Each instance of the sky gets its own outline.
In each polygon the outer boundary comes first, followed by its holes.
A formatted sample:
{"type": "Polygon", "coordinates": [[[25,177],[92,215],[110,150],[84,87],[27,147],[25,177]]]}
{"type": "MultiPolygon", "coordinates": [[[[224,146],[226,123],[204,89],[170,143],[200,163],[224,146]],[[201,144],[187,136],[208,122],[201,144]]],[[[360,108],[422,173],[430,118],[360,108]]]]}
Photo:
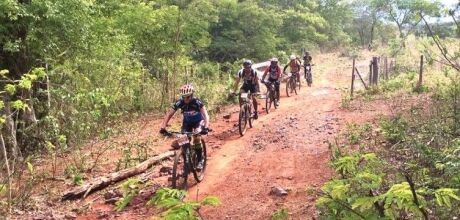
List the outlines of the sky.
{"type": "MultiPolygon", "coordinates": [[[[438,18],[429,18],[428,21],[430,23],[447,22],[452,22],[452,18],[450,17],[444,16],[446,17],[438,18]]],[[[446,6],[452,8],[457,4],[460,2],[460,0],[440,0],[441,3],[446,6]]]]}
{"type": "Polygon", "coordinates": [[[454,4],[459,2],[459,0],[441,0],[440,2],[445,5],[448,6],[450,6],[454,5],[454,4]]]}

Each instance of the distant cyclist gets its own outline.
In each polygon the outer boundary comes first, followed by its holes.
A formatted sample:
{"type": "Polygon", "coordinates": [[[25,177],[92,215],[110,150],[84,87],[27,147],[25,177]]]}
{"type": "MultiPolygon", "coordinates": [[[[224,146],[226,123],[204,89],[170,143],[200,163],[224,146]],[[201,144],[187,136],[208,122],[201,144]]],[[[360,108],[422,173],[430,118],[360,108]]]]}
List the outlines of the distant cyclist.
{"type": "MultiPolygon", "coordinates": [[[[191,84],[187,84],[182,86],[180,90],[181,98],[173,104],[172,108],[167,112],[161,125],[160,133],[164,135],[167,134],[166,126],[172,117],[178,109],[181,109],[183,116],[182,131],[185,132],[201,131],[201,134],[207,134],[209,130],[209,116],[205,106],[201,100],[197,98],[193,97],[194,89],[191,84]]],[[[192,143],[193,143],[192,148],[194,148],[197,154],[197,160],[199,161],[197,165],[197,169],[200,170],[202,169],[204,161],[202,155],[202,149],[201,136],[196,134],[193,138],[192,143]]]]}
{"type": "Polygon", "coordinates": [[[303,63],[305,78],[306,79],[308,84],[311,85],[312,81],[312,68],[311,61],[312,63],[312,58],[309,52],[307,51],[306,51],[303,57],[303,63]],[[309,71],[309,76],[307,76],[307,68],[309,71]]]}
{"type": "MultiPolygon", "coordinates": [[[[240,89],[240,93],[243,92],[245,93],[250,92],[251,94],[255,94],[259,92],[259,79],[257,75],[257,71],[252,68],[252,61],[250,60],[245,60],[243,63],[243,68],[238,71],[238,77],[234,85],[233,94],[237,89],[241,79],[243,80],[243,84],[241,88],[240,89]]],[[[253,118],[256,119],[258,118],[257,108],[258,104],[255,95],[252,95],[252,97],[254,108],[254,113],[253,118]]],[[[241,99],[240,102],[241,104],[241,99]]]]}
{"type": "Polygon", "coordinates": [[[299,61],[296,57],[295,55],[291,55],[290,58],[290,60],[288,64],[286,64],[283,70],[284,74],[288,66],[289,68],[290,66],[290,70],[293,75],[296,75],[298,82],[300,82],[300,71],[301,65],[299,61]]]}
{"type": "Polygon", "coordinates": [[[270,59],[270,66],[268,66],[265,70],[262,78],[262,82],[266,82],[264,81],[268,73],[268,80],[269,82],[274,83],[277,94],[277,98],[276,96],[277,102],[274,104],[279,105],[280,84],[281,70],[281,69],[278,64],[278,60],[277,58],[274,58],[270,59]]]}

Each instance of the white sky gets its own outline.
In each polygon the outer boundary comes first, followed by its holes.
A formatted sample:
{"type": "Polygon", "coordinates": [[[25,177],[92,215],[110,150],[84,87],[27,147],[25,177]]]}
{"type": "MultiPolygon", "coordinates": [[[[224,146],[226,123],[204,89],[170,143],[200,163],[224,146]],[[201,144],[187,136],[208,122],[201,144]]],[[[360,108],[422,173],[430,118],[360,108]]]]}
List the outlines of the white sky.
{"type": "Polygon", "coordinates": [[[447,6],[451,6],[454,5],[454,4],[459,2],[459,0],[440,0],[441,3],[447,6]]]}

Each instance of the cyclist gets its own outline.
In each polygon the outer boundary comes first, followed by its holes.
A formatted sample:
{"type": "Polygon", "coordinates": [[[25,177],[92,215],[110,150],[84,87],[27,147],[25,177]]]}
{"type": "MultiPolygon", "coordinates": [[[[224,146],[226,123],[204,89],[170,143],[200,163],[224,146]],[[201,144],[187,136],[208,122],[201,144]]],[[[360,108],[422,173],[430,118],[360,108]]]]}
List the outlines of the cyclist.
{"type": "Polygon", "coordinates": [[[283,72],[284,74],[286,70],[289,65],[292,74],[295,75],[296,75],[298,82],[300,82],[300,76],[299,72],[301,67],[300,63],[297,59],[295,55],[291,55],[290,58],[290,60],[288,64],[286,64],[283,70],[283,72]]]}
{"type": "Polygon", "coordinates": [[[280,84],[281,70],[281,69],[278,64],[278,60],[277,58],[273,58],[271,59],[270,60],[270,66],[268,66],[265,70],[262,78],[262,82],[264,82],[266,76],[269,75],[268,80],[269,82],[274,83],[277,94],[276,101],[275,105],[279,105],[280,84]]]}
{"type": "MultiPolygon", "coordinates": [[[[303,57],[303,63],[305,78],[307,81],[308,83],[307,72],[307,67],[309,67],[310,73],[311,75],[311,68],[312,68],[311,64],[312,58],[307,50],[306,52],[305,50],[305,53],[303,57]]],[[[310,81],[309,83],[311,83],[310,81]]]]}
{"type": "MultiPolygon", "coordinates": [[[[193,86],[190,84],[185,84],[180,89],[181,98],[173,104],[171,109],[167,112],[161,125],[160,133],[166,136],[167,132],[165,128],[172,117],[178,109],[181,109],[183,115],[182,132],[187,132],[200,131],[201,134],[207,134],[209,130],[209,116],[205,106],[201,100],[193,96],[194,90],[193,86]]],[[[198,162],[197,169],[201,170],[204,162],[202,152],[201,135],[194,135],[192,138],[192,148],[196,150],[198,162]]]]}
{"type": "MultiPolygon", "coordinates": [[[[241,79],[243,79],[243,84],[241,88],[240,89],[240,93],[243,92],[247,93],[248,92],[252,92],[250,93],[255,94],[259,92],[259,79],[257,73],[252,67],[252,61],[250,60],[245,60],[243,63],[243,68],[238,71],[238,77],[234,85],[233,93],[231,94],[234,94],[237,89],[241,79]]],[[[254,108],[254,113],[253,118],[256,119],[258,118],[257,108],[258,104],[255,95],[252,95],[252,97],[254,108]]],[[[240,102],[241,104],[241,99],[240,102]]]]}

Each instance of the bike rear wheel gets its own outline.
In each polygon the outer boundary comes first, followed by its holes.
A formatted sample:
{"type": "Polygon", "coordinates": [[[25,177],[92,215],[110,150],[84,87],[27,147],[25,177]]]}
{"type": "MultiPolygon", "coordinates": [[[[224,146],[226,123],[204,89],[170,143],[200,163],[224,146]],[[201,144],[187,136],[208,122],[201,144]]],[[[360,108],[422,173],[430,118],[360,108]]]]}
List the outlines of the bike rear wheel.
{"type": "Polygon", "coordinates": [[[246,108],[245,104],[240,107],[239,120],[239,125],[238,123],[239,128],[239,132],[241,136],[245,135],[247,123],[246,112],[246,108]]]}
{"type": "Polygon", "coordinates": [[[187,189],[188,169],[187,164],[185,164],[184,158],[181,150],[177,150],[175,151],[174,160],[172,174],[172,188],[185,190],[187,189]]]}
{"type": "Polygon", "coordinates": [[[203,180],[207,162],[206,144],[204,140],[203,139],[201,140],[202,148],[203,163],[203,167],[199,172],[196,168],[197,165],[199,161],[197,160],[197,156],[195,150],[193,154],[189,154],[190,158],[189,161],[191,161],[192,167],[192,172],[194,177],[197,182],[201,182],[203,180]]]}

